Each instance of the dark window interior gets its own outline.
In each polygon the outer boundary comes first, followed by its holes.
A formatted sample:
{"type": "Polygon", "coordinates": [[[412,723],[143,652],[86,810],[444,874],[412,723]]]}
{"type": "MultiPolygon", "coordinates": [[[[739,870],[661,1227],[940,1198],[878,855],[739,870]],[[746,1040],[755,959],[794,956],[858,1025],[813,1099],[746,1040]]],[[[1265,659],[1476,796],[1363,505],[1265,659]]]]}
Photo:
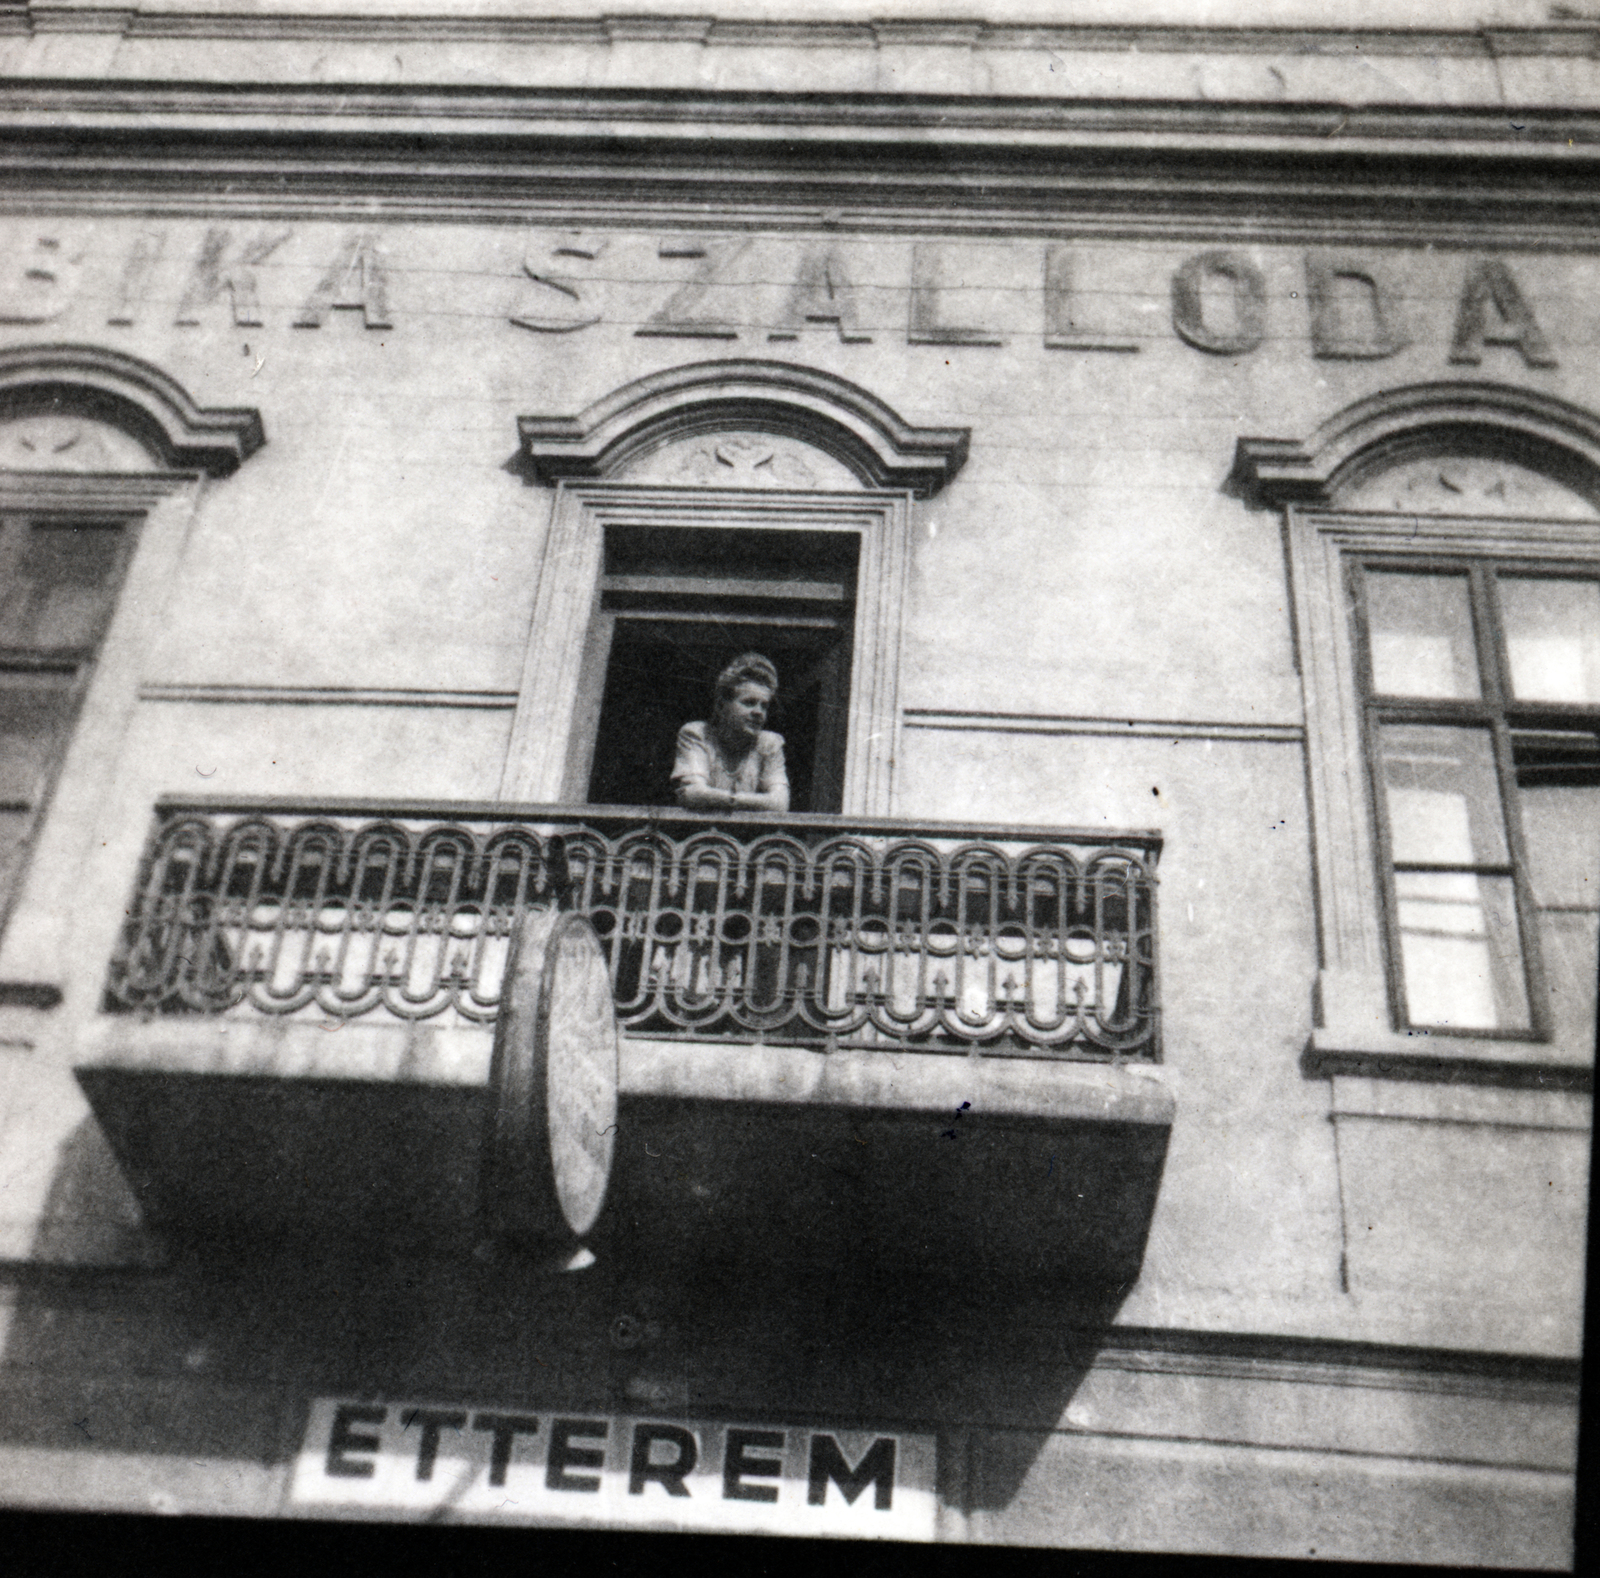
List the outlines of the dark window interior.
{"type": "Polygon", "coordinates": [[[731,658],[751,649],[771,658],[781,676],[778,700],[768,726],[785,736],[792,811],[837,811],[840,806],[859,538],[854,533],[750,529],[612,527],[607,532],[604,571],[588,656],[588,706],[596,711],[587,792],[590,804],[671,805],[675,738],[682,723],[711,716],[715,678],[731,658]]]}

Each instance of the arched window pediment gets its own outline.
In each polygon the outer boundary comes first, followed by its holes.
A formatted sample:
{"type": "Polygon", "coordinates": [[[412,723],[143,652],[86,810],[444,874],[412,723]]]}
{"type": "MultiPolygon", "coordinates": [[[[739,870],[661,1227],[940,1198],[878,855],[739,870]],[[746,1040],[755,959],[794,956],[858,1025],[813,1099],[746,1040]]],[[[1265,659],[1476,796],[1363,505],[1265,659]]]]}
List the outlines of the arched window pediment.
{"type": "MultiPolygon", "coordinates": [[[[1282,508],[1290,505],[1401,510],[1416,506],[1384,501],[1386,480],[1401,488],[1427,480],[1427,468],[1442,459],[1460,462],[1461,513],[1496,513],[1494,479],[1478,477],[1484,463],[1499,465],[1506,492],[1521,491],[1528,497],[1524,513],[1536,511],[1541,498],[1561,517],[1591,519],[1600,511],[1600,419],[1581,408],[1538,391],[1498,384],[1454,382],[1410,386],[1378,393],[1335,414],[1304,439],[1240,438],[1227,488],[1258,507],[1282,508]],[[1483,509],[1466,495],[1481,492],[1483,509]]],[[[1425,513],[1446,512],[1451,504],[1430,499],[1425,513]]]]}
{"type": "Polygon", "coordinates": [[[138,444],[162,468],[227,475],[265,442],[260,415],[254,408],[204,408],[180,384],[159,369],[136,358],[97,346],[53,344],[13,346],[0,350],[0,422],[25,424],[10,433],[26,469],[88,470],[88,466],[66,460],[58,468],[37,460],[41,441],[63,457],[94,434],[108,458],[124,462],[107,466],[108,470],[136,470],[127,441],[138,444]],[[78,439],[57,451],[71,436],[63,426],[80,423],[78,439]]]}
{"type": "Polygon", "coordinates": [[[1345,511],[1423,515],[1468,515],[1480,519],[1497,518],[1590,521],[1600,520],[1600,510],[1594,501],[1546,474],[1498,455],[1455,451],[1398,460],[1384,468],[1368,471],[1350,486],[1337,490],[1337,507],[1345,511]]]}
{"type": "MultiPolygon", "coordinates": [[[[922,497],[935,493],[952,478],[966,459],[970,430],[911,426],[879,398],[837,376],[811,368],[751,359],[727,359],[671,369],[632,382],[600,400],[575,417],[527,416],[518,421],[521,444],[517,465],[529,480],[550,483],[566,478],[615,480],[640,468],[658,451],[696,439],[764,436],[777,444],[805,446],[867,487],[909,490],[922,497]]],[[[762,485],[747,479],[731,485],[762,485]]]]}

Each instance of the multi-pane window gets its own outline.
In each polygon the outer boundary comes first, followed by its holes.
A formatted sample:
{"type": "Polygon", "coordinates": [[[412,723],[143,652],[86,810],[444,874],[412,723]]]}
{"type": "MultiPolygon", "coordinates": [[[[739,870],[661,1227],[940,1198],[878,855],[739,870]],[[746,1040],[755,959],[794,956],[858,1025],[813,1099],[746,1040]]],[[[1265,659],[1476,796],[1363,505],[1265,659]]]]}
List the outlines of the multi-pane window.
{"type": "Polygon", "coordinates": [[[37,818],[52,785],[96,650],[108,621],[125,563],[130,534],[126,520],[57,516],[19,511],[0,513],[0,919],[8,908],[37,818]]]}
{"type": "Polygon", "coordinates": [[[1383,868],[1390,971],[1397,1022],[1403,1027],[1471,1034],[1547,1037],[1583,993],[1584,960],[1592,976],[1600,864],[1593,848],[1600,823],[1600,570],[1583,567],[1471,559],[1373,557],[1356,562],[1366,734],[1383,868]]]}

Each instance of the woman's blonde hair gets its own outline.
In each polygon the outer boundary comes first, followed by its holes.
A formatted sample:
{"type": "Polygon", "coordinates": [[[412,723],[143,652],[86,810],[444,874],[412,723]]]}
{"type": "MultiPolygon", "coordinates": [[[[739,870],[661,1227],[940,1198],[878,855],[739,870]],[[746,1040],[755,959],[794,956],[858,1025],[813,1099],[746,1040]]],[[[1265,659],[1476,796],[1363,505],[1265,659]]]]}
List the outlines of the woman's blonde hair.
{"type": "Polygon", "coordinates": [[[772,662],[761,653],[747,652],[733,659],[718,676],[715,693],[718,701],[731,697],[741,683],[754,683],[766,688],[775,698],[778,688],[778,674],[772,662]]]}

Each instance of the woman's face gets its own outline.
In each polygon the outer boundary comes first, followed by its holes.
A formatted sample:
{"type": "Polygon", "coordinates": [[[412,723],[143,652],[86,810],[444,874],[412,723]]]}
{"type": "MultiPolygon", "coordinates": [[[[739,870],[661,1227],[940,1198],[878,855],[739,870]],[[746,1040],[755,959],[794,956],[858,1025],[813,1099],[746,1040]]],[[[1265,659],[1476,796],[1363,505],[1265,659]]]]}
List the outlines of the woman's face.
{"type": "Polygon", "coordinates": [[[753,741],[764,727],[773,693],[767,687],[752,681],[740,682],[731,695],[721,698],[718,704],[717,717],[719,725],[724,732],[733,737],[753,741]]]}

